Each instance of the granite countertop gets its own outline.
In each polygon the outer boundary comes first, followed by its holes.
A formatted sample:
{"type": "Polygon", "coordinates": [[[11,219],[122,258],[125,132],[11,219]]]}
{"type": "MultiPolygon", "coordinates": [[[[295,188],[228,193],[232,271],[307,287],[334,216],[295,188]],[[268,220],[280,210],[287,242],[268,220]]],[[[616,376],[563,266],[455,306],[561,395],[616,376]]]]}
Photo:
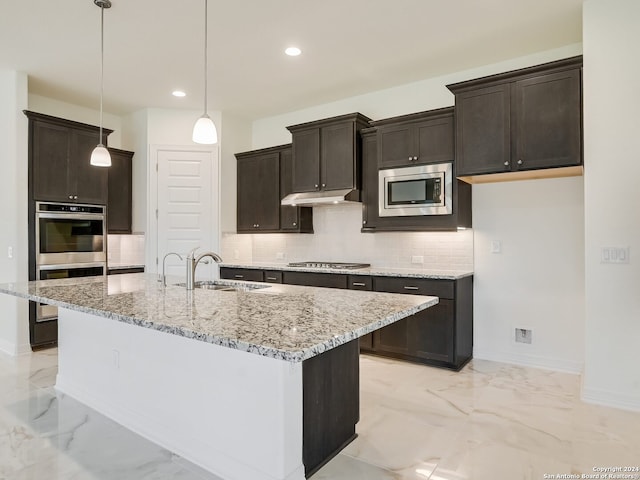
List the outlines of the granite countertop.
{"type": "Polygon", "coordinates": [[[432,270],[418,269],[386,268],[374,267],[355,269],[324,268],[312,267],[291,267],[286,264],[266,263],[230,263],[224,262],[219,264],[220,267],[235,268],[260,269],[290,271],[343,274],[356,275],[402,277],[432,279],[455,280],[474,275],[472,270],[432,270]]]}
{"type": "Polygon", "coordinates": [[[322,353],[438,303],[437,297],[433,297],[286,285],[219,280],[219,284],[238,287],[233,291],[196,289],[189,291],[171,282],[164,288],[153,274],[136,273],[120,275],[37,281],[0,285],[0,292],[95,315],[135,325],[290,362],[298,362],[322,353]]]}

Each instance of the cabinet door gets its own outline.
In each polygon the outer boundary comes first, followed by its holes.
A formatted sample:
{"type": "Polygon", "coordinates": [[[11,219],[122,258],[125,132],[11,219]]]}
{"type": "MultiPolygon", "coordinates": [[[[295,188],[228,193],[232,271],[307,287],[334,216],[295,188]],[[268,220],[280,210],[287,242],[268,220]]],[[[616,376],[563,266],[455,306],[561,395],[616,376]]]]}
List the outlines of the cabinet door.
{"type": "Polygon", "coordinates": [[[255,205],[257,200],[254,187],[255,180],[254,173],[257,166],[257,160],[253,157],[249,158],[238,159],[237,164],[237,231],[241,232],[254,231],[256,223],[255,205]]]}
{"type": "Polygon", "coordinates": [[[458,176],[511,171],[510,112],[510,84],[503,84],[461,93],[456,96],[456,168],[458,176]]]}
{"type": "Polygon", "coordinates": [[[408,318],[409,351],[411,356],[423,359],[440,361],[450,363],[454,362],[454,300],[440,299],[439,303],[408,318]]]}
{"type": "MultiPolygon", "coordinates": [[[[280,195],[281,199],[292,192],[292,177],[293,161],[291,148],[281,151],[280,158],[280,195]]],[[[280,226],[282,230],[297,230],[299,227],[299,208],[291,206],[280,206],[280,226]]]]}
{"type": "Polygon", "coordinates": [[[336,189],[350,189],[356,187],[355,168],[354,159],[356,147],[355,142],[355,125],[352,121],[343,123],[322,127],[321,132],[321,146],[320,150],[321,160],[320,170],[321,184],[321,189],[333,190],[336,189]]]}
{"type": "Polygon", "coordinates": [[[70,186],[75,191],[74,200],[79,203],[100,204],[106,205],[108,194],[108,168],[94,166],[90,164],[90,158],[93,150],[99,142],[99,136],[97,132],[93,132],[80,130],[71,130],[71,144],[69,164],[69,169],[70,186]]]}
{"type": "Polygon", "coordinates": [[[51,201],[68,202],[73,193],[69,191],[67,174],[68,168],[70,133],[69,128],[42,122],[34,121],[32,133],[33,191],[34,201],[51,201]]]}
{"type": "Polygon", "coordinates": [[[378,157],[378,161],[380,168],[387,168],[397,166],[407,165],[413,162],[412,158],[416,154],[414,128],[409,124],[403,124],[399,125],[392,125],[379,128],[377,136],[379,149],[378,157]]]}
{"type": "Polygon", "coordinates": [[[378,142],[377,135],[368,133],[362,136],[362,229],[372,229],[376,227],[378,216],[378,176],[377,159],[378,151],[377,146],[378,142]]]}
{"type": "Polygon", "coordinates": [[[293,161],[293,190],[296,192],[312,192],[319,189],[320,181],[319,177],[320,165],[320,128],[312,128],[312,129],[294,132],[292,136],[293,161]]]}
{"type": "Polygon", "coordinates": [[[516,82],[514,88],[514,121],[515,149],[513,161],[515,169],[522,170],[579,165],[582,163],[581,150],[581,92],[580,69],[535,77],[516,82]]]}
{"type": "Polygon", "coordinates": [[[108,233],[131,233],[132,227],[132,160],[133,152],[118,151],[113,149],[109,149],[112,161],[112,166],[108,168],[108,191],[107,214],[107,221],[108,233]]]}
{"type": "Polygon", "coordinates": [[[415,136],[417,143],[416,151],[414,154],[418,159],[414,162],[423,164],[428,163],[450,162],[454,160],[454,134],[453,115],[444,118],[436,119],[415,125],[415,136]]]}
{"type": "Polygon", "coordinates": [[[410,351],[409,340],[409,330],[408,325],[410,317],[397,321],[374,332],[374,347],[376,352],[384,352],[397,354],[408,355],[410,351]]]}
{"type": "Polygon", "coordinates": [[[280,156],[277,152],[257,157],[257,167],[254,173],[254,177],[253,188],[255,189],[256,201],[255,209],[257,217],[257,230],[278,230],[280,226],[280,185],[279,162],[280,156]]]}
{"type": "Polygon", "coordinates": [[[280,218],[280,200],[279,155],[278,152],[238,159],[237,166],[237,231],[245,231],[278,230],[280,218]]]}

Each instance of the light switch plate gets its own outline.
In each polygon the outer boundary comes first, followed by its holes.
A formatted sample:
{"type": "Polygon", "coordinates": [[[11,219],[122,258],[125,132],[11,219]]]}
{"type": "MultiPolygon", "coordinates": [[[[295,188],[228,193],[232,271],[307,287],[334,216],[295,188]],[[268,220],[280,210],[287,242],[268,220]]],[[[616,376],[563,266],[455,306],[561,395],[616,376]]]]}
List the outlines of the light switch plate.
{"type": "Polygon", "coordinates": [[[630,264],[630,247],[603,247],[601,250],[601,263],[612,264],[630,264]]]}
{"type": "Polygon", "coordinates": [[[493,253],[497,254],[502,253],[502,242],[499,240],[492,240],[491,243],[491,253],[493,253]]]}

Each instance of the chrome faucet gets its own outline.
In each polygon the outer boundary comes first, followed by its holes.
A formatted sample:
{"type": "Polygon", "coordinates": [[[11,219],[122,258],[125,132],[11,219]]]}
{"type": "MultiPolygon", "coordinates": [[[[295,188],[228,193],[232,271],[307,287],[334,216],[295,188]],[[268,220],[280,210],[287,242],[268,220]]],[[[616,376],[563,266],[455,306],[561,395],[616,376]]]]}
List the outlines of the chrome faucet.
{"type": "Polygon", "coordinates": [[[189,290],[193,290],[195,282],[195,274],[196,268],[198,264],[203,258],[208,257],[215,261],[216,263],[220,263],[224,260],[217,254],[213,252],[206,252],[201,254],[196,257],[195,254],[199,247],[196,247],[190,251],[186,258],[187,262],[186,289],[189,290]]]}
{"type": "Polygon", "coordinates": [[[170,252],[165,255],[163,259],[162,272],[162,278],[163,286],[166,286],[166,277],[165,272],[166,260],[168,256],[174,255],[176,256],[182,261],[183,259],[181,255],[177,253],[173,252],[170,252]]]}

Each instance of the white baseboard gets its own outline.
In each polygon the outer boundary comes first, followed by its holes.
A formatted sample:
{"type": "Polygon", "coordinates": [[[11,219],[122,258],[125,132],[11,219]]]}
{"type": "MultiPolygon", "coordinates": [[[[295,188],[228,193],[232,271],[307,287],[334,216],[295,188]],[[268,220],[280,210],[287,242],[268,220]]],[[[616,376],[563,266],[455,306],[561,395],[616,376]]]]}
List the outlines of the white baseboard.
{"type": "Polygon", "coordinates": [[[17,356],[29,354],[32,352],[30,344],[25,344],[17,345],[11,342],[9,342],[3,339],[0,339],[0,351],[8,355],[13,356],[17,356]]]}
{"type": "Polygon", "coordinates": [[[473,358],[499,362],[562,372],[576,374],[581,374],[583,371],[583,362],[579,362],[563,359],[523,354],[515,354],[510,352],[490,351],[477,348],[473,348],[473,358]]]}
{"type": "Polygon", "coordinates": [[[581,399],[585,402],[604,406],[617,408],[636,412],[640,412],[640,397],[617,392],[613,392],[590,388],[582,388],[581,399]]]}

